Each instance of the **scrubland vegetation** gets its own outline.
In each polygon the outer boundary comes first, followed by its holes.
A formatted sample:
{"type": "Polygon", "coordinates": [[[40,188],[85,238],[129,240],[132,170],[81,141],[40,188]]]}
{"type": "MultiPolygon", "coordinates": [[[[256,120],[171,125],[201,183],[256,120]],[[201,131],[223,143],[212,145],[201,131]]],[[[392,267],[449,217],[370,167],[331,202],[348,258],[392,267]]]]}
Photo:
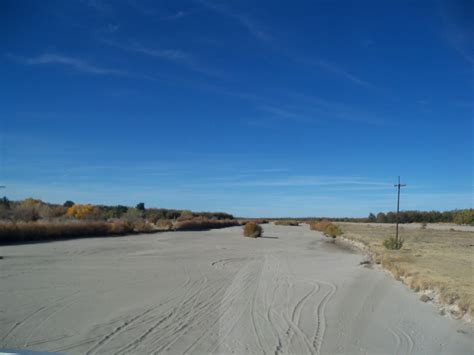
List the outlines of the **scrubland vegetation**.
{"type": "Polygon", "coordinates": [[[223,228],[233,226],[237,226],[241,224],[236,220],[226,219],[222,220],[216,219],[211,219],[202,216],[198,216],[188,220],[180,221],[179,220],[174,224],[173,228],[174,230],[191,231],[209,229],[223,228]]]}
{"type": "Polygon", "coordinates": [[[277,220],[274,222],[276,226],[277,225],[294,226],[298,226],[299,224],[300,223],[296,220],[288,219],[290,220],[277,220]]]}
{"type": "Polygon", "coordinates": [[[372,228],[368,225],[339,223],[345,238],[364,244],[372,255],[375,261],[393,274],[395,278],[403,282],[415,291],[432,290],[436,297],[435,301],[445,305],[452,305],[450,311],[456,318],[467,314],[474,318],[474,293],[473,272],[474,232],[447,230],[400,228],[400,235],[404,242],[403,248],[399,250],[390,250],[383,245],[384,241],[393,236],[394,232],[393,227],[386,227],[372,228]]]}
{"type": "Polygon", "coordinates": [[[47,239],[90,236],[109,236],[151,232],[162,230],[200,230],[239,225],[238,221],[233,219],[232,215],[224,213],[198,212],[151,208],[145,208],[144,203],[139,203],[136,207],[95,205],[89,204],[76,204],[71,201],[67,201],[62,205],[46,203],[42,201],[29,198],[21,201],[13,201],[3,198],[0,202],[0,243],[35,241],[47,239]]]}
{"type": "Polygon", "coordinates": [[[239,222],[242,225],[246,225],[246,224],[251,222],[259,224],[266,224],[270,222],[266,219],[256,218],[254,219],[240,219],[239,222]]]}
{"type": "Polygon", "coordinates": [[[260,237],[263,233],[263,228],[258,224],[254,222],[249,222],[244,225],[243,230],[243,235],[246,237],[252,238],[256,238],[260,237]]]}
{"type": "Polygon", "coordinates": [[[317,221],[309,222],[310,228],[312,230],[323,232],[323,234],[327,237],[333,238],[334,239],[339,236],[343,234],[343,233],[339,226],[336,225],[329,221],[325,220],[321,221],[317,221]]]}

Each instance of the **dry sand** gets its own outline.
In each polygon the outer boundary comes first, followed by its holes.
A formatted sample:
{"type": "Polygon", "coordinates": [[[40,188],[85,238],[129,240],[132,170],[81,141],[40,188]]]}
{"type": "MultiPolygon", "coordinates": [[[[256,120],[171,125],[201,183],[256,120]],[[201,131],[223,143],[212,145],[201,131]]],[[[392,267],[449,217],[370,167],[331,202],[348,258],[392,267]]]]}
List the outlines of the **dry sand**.
{"type": "Polygon", "coordinates": [[[471,354],[474,347],[473,330],[466,324],[440,316],[432,305],[420,302],[417,295],[382,272],[359,265],[363,255],[330,243],[320,233],[309,231],[307,226],[295,227],[264,225],[265,238],[255,239],[243,238],[240,227],[202,232],[173,232],[138,236],[85,239],[1,247],[0,252],[1,301],[0,306],[0,348],[79,353],[309,353],[430,354],[471,354]]]}

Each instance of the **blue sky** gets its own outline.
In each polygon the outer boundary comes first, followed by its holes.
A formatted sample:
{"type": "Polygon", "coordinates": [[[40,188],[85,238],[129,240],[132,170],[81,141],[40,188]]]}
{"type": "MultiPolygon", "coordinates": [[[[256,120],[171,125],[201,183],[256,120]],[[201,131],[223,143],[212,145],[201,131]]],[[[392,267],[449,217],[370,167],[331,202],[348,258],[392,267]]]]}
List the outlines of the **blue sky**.
{"type": "Polygon", "coordinates": [[[228,1],[203,0],[189,1],[7,1],[0,2],[0,76],[1,107],[0,112],[0,183],[8,187],[1,192],[13,200],[31,196],[53,202],[66,201],[134,205],[142,200],[148,206],[200,210],[225,211],[241,216],[365,216],[370,212],[394,210],[396,194],[393,184],[399,174],[408,185],[402,193],[402,209],[446,209],[473,207],[473,79],[474,49],[472,1],[228,1]]]}

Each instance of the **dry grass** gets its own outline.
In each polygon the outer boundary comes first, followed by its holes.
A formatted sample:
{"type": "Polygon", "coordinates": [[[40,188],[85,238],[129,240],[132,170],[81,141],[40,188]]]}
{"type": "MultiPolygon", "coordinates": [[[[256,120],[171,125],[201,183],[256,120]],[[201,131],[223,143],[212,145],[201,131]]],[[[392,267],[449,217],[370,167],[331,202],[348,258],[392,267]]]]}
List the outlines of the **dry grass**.
{"type": "Polygon", "coordinates": [[[240,225],[238,221],[233,219],[220,219],[222,220],[214,219],[209,219],[205,217],[196,217],[191,219],[182,221],[177,221],[174,226],[174,230],[187,231],[195,231],[211,229],[223,228],[232,226],[236,226],[240,225]]]}
{"type": "Polygon", "coordinates": [[[276,222],[275,220],[275,225],[293,226],[299,226],[299,222],[296,220],[277,220],[276,222]]]}
{"type": "Polygon", "coordinates": [[[365,224],[337,223],[341,227],[346,238],[365,244],[374,256],[375,261],[391,272],[395,278],[402,281],[415,291],[428,290],[439,290],[439,302],[443,304],[458,304],[461,315],[467,313],[474,318],[474,292],[473,271],[474,232],[464,231],[406,228],[400,226],[400,235],[405,241],[402,250],[387,250],[383,245],[383,240],[395,234],[394,226],[378,226],[373,228],[365,224]]]}
{"type": "Polygon", "coordinates": [[[257,238],[261,236],[263,232],[263,228],[261,226],[254,222],[249,222],[243,226],[243,235],[246,237],[253,238],[257,238]]]}

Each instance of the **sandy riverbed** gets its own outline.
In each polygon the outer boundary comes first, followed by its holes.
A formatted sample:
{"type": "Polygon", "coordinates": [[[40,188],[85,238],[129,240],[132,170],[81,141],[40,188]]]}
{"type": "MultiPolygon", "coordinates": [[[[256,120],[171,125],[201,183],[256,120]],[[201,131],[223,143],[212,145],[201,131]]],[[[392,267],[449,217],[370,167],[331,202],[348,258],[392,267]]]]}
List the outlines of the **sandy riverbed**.
{"type": "Polygon", "coordinates": [[[359,265],[362,255],[329,243],[317,232],[309,231],[307,226],[293,227],[264,225],[265,238],[255,240],[242,237],[240,227],[202,232],[180,232],[113,238],[97,238],[1,247],[0,274],[0,349],[25,349],[74,353],[273,353],[361,353],[380,354],[384,353],[467,354],[474,348],[473,332],[468,325],[440,316],[432,305],[420,302],[417,295],[382,272],[359,265]]]}

